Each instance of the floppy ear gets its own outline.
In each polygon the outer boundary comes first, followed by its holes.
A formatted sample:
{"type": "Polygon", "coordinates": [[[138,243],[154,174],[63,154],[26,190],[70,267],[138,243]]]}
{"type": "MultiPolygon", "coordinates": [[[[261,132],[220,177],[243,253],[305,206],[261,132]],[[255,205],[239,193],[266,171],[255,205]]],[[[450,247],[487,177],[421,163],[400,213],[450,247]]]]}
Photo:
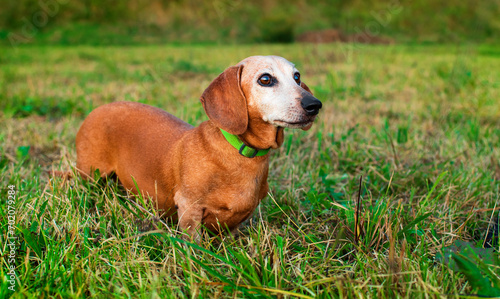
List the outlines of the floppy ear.
{"type": "MultiPolygon", "coordinates": [[[[314,94],[312,92],[304,82],[301,82],[300,85],[301,87],[312,95],[314,94]]],[[[307,126],[300,129],[303,129],[301,130],[307,131],[312,127],[312,123],[307,126]]]]}
{"type": "Polygon", "coordinates": [[[247,130],[248,122],[248,116],[246,100],[241,89],[240,80],[243,65],[238,66],[233,66],[228,68],[215,79],[211,83],[203,93],[201,99],[204,109],[211,121],[218,127],[232,134],[237,135],[243,134],[247,130]]]}
{"type": "Polygon", "coordinates": [[[312,92],[304,82],[302,82],[301,81],[300,86],[312,95],[314,94],[312,92]]]}

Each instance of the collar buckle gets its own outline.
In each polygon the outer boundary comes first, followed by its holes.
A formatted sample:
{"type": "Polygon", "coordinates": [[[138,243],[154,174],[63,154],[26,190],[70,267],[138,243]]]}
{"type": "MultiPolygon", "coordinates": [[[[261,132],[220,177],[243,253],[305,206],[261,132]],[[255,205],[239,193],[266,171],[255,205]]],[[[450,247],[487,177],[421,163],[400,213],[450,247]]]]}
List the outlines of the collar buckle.
{"type": "Polygon", "coordinates": [[[243,143],[240,148],[239,150],[239,154],[241,154],[241,155],[249,158],[253,158],[258,154],[259,150],[254,148],[250,147],[243,143]],[[245,148],[246,147],[247,147],[254,150],[254,153],[251,155],[250,156],[243,153],[243,152],[245,148]]]}
{"type": "Polygon", "coordinates": [[[253,158],[257,156],[264,156],[269,153],[270,148],[266,149],[258,149],[247,145],[238,138],[238,136],[231,134],[226,131],[222,129],[220,129],[223,135],[227,142],[237,150],[238,150],[239,154],[245,157],[249,158],[253,158]],[[250,152],[250,150],[253,150],[253,153],[250,152]],[[249,150],[245,149],[247,148],[251,149],[249,150]]]}

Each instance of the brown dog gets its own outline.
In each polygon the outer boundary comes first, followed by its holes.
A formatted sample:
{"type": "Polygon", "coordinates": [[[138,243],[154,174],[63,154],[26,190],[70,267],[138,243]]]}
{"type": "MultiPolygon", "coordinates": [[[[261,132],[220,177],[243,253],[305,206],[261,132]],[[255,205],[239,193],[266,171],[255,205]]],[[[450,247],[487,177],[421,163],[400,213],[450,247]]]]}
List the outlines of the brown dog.
{"type": "Polygon", "coordinates": [[[177,215],[180,228],[199,239],[199,229],[201,224],[213,232],[220,232],[221,228],[233,231],[250,216],[269,190],[267,182],[269,159],[268,149],[277,149],[283,142],[283,128],[299,128],[306,130],[310,128],[322,105],[320,101],[313,97],[309,89],[300,79],[300,75],[294,65],[283,58],[275,56],[252,56],[227,69],[212,82],[201,96],[201,101],[209,119],[196,128],[160,109],[139,103],[127,102],[116,102],[96,108],[84,121],[76,137],[77,169],[84,177],[89,176],[98,168],[103,177],[115,173],[125,188],[137,194],[136,182],[141,193],[152,198],[168,217],[177,215]]]}

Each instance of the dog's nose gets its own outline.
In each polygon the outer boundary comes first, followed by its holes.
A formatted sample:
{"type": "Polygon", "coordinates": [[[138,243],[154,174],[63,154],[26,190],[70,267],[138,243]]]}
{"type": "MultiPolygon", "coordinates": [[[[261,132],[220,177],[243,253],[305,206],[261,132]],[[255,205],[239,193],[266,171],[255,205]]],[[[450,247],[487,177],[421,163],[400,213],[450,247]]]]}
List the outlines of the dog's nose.
{"type": "Polygon", "coordinates": [[[301,103],[302,108],[305,110],[307,115],[310,116],[317,115],[322,107],[322,105],[321,101],[320,101],[314,97],[309,95],[307,95],[302,98],[301,103]]]}

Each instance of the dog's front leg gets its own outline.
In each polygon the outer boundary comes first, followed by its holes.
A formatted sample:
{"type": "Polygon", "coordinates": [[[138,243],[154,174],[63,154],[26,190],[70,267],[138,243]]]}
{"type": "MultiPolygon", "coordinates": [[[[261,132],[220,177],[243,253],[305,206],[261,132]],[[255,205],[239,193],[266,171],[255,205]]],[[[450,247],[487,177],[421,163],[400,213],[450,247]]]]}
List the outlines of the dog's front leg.
{"type": "Polygon", "coordinates": [[[199,243],[201,241],[202,231],[201,223],[203,218],[204,210],[200,205],[183,196],[180,192],[177,192],[174,198],[175,203],[177,208],[178,220],[178,224],[180,229],[185,232],[191,237],[192,241],[199,243]]]}

